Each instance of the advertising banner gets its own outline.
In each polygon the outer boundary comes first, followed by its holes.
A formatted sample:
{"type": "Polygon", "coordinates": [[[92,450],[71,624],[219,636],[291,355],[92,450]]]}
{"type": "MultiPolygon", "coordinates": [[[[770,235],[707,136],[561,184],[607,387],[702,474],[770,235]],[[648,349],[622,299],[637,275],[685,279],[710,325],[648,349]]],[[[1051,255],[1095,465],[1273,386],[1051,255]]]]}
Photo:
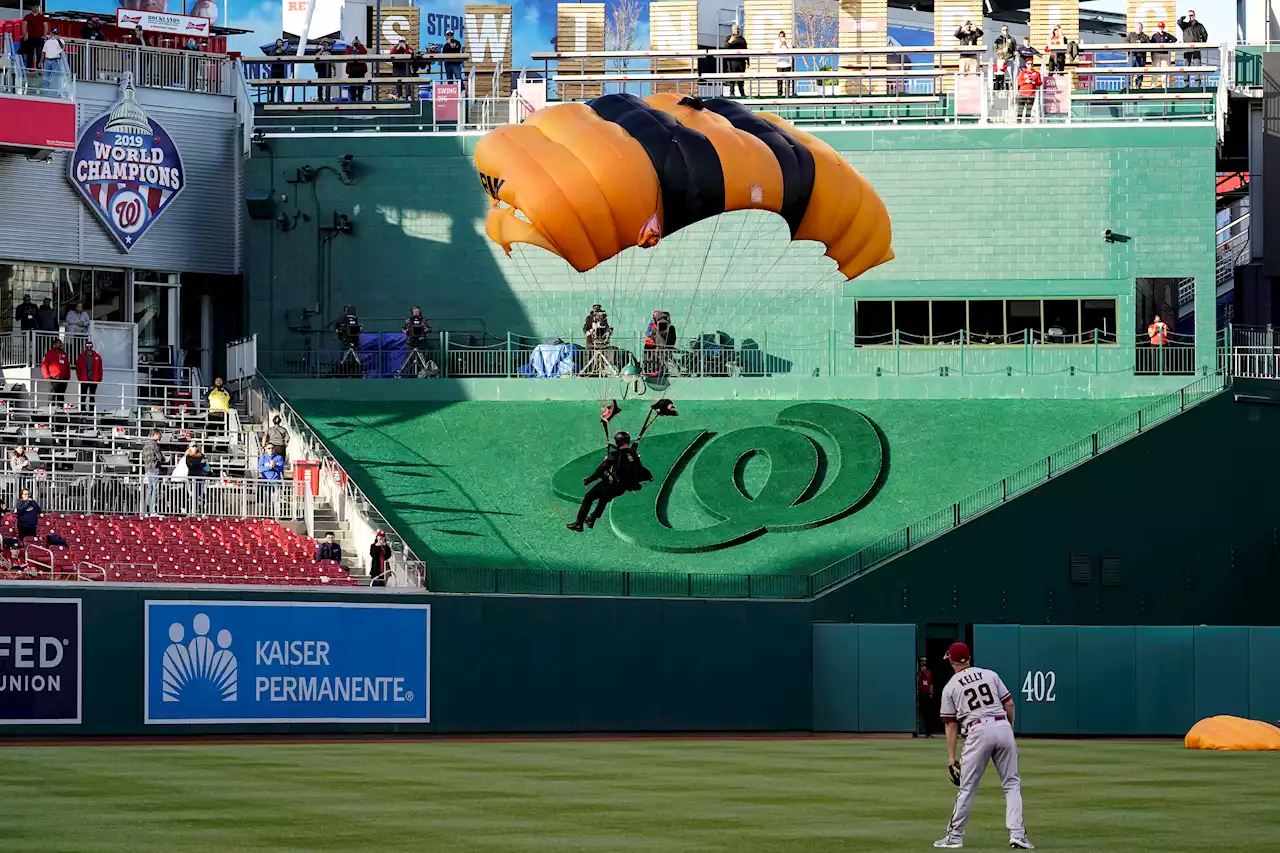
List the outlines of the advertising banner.
{"type": "Polygon", "coordinates": [[[429,723],[430,605],[236,601],[147,601],[145,614],[145,722],[149,724],[310,722],[429,723]]]}
{"type": "Polygon", "coordinates": [[[81,722],[82,645],[81,636],[81,600],[69,598],[16,598],[0,598],[0,725],[39,724],[77,724],[81,722]]]}
{"type": "Polygon", "coordinates": [[[136,101],[131,75],[125,74],[120,101],[112,109],[83,127],[70,160],[69,180],[127,253],[176,199],[185,187],[185,172],[177,146],[164,128],[149,117],[136,101]]]}
{"type": "Polygon", "coordinates": [[[451,83],[435,83],[432,88],[433,110],[434,120],[438,122],[446,121],[453,122],[459,121],[459,104],[461,97],[461,86],[458,82],[451,83]]]}
{"type": "Polygon", "coordinates": [[[139,26],[145,31],[201,38],[211,36],[211,22],[209,18],[120,8],[116,10],[117,26],[131,30],[139,26]]]}
{"type": "Polygon", "coordinates": [[[76,108],[73,102],[23,97],[0,96],[0,146],[40,149],[70,150],[75,147],[76,108]]]}

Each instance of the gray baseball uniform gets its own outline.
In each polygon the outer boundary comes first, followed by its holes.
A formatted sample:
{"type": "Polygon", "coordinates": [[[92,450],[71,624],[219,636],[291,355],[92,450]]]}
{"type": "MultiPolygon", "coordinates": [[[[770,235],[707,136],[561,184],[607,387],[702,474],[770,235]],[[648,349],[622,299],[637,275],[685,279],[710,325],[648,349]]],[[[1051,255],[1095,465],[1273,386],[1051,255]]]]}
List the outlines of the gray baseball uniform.
{"type": "Polygon", "coordinates": [[[1003,701],[1010,696],[1010,692],[995,672],[977,667],[969,667],[954,674],[943,690],[940,715],[945,720],[956,720],[965,739],[961,760],[961,779],[955,808],[947,830],[948,838],[962,839],[973,805],[973,800],[989,759],[994,763],[1001,780],[1006,799],[1006,825],[1012,836],[1020,838],[1025,835],[1018,769],[1018,754],[1013,732],[1003,707],[1003,701]]]}

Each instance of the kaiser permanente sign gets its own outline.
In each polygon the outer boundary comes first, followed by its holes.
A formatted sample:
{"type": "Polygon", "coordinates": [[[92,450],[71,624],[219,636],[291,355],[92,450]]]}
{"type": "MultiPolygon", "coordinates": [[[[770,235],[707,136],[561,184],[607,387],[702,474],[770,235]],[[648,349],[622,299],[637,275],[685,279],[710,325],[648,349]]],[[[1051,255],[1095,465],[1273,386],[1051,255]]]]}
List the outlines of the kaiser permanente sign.
{"type": "Polygon", "coordinates": [[[169,14],[119,8],[117,12],[117,26],[131,30],[140,26],[144,31],[171,34],[201,38],[211,36],[211,19],[203,17],[169,14]]]}
{"type": "Polygon", "coordinates": [[[146,601],[146,724],[210,724],[308,722],[430,722],[429,605],[246,601],[146,601]]]}

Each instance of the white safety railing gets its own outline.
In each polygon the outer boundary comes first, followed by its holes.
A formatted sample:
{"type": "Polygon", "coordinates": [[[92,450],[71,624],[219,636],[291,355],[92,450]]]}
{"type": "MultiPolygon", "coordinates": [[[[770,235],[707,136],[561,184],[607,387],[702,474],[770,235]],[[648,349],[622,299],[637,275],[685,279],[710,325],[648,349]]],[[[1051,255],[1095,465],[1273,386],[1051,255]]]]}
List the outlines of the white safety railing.
{"type": "Polygon", "coordinates": [[[164,49],[104,42],[66,39],[67,55],[71,73],[77,81],[117,83],[126,73],[131,74],[135,86],[172,89],[208,94],[234,95],[238,82],[235,78],[233,65],[227,56],[193,51],[164,49]]]}
{"type": "Polygon", "coordinates": [[[320,463],[319,495],[329,503],[338,519],[347,523],[359,558],[367,562],[368,552],[378,530],[385,532],[393,548],[392,571],[401,568],[403,583],[423,586],[426,562],[419,558],[376,506],[350,478],[324,443],[306,422],[263,376],[257,375],[248,393],[250,416],[263,423],[270,423],[275,415],[280,415],[284,428],[290,433],[289,456],[291,460],[314,460],[320,463]]]}
{"type": "Polygon", "coordinates": [[[229,382],[237,382],[253,378],[257,372],[257,334],[250,337],[228,343],[226,347],[227,375],[225,379],[229,382]]]}
{"type": "Polygon", "coordinates": [[[22,489],[29,489],[44,513],[146,515],[273,519],[279,521],[299,521],[302,503],[293,481],[198,477],[177,478],[167,475],[95,475],[37,472],[0,474],[0,494],[7,495],[12,503],[22,489]]]}

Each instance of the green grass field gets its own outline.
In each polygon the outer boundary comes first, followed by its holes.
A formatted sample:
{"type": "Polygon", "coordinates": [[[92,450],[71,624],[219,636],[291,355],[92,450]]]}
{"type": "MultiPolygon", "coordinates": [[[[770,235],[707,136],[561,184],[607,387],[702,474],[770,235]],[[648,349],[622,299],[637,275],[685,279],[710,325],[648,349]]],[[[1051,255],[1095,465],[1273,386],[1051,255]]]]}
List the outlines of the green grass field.
{"type": "MultiPolygon", "coordinates": [[[[943,833],[956,790],[945,780],[943,740],[810,740],[765,741],[447,742],[184,746],[0,747],[0,849],[17,853],[185,851],[442,851],[731,851],[735,853],[790,851],[924,851],[943,833]]],[[[1247,851],[1275,849],[1280,828],[1274,790],[1280,754],[1190,752],[1177,743],[1022,741],[1022,770],[1028,834],[1040,850],[1092,852],[1101,851],[1247,851]]],[[[1002,793],[990,769],[979,794],[965,849],[1007,850],[1002,793]]]]}
{"type": "MultiPolygon", "coordinates": [[[[872,420],[888,449],[881,483],[863,507],[838,521],[798,532],[774,533],[722,550],[688,554],[657,553],[622,541],[605,524],[583,536],[564,529],[578,507],[553,495],[550,477],[564,464],[604,445],[595,402],[408,404],[352,404],[342,401],[295,400],[296,405],[351,475],[419,556],[434,566],[547,569],[754,573],[807,572],[817,570],[911,524],[1143,407],[1149,399],[1049,400],[838,401],[872,420]]],[[[774,423],[775,415],[796,401],[681,401],[681,418],[660,420],[650,435],[696,428],[720,432],[774,423]]],[[[675,529],[696,529],[713,521],[698,512],[682,477],[671,492],[666,510],[675,529]]],[[[618,426],[636,430],[648,401],[627,403],[618,426]]]]}

